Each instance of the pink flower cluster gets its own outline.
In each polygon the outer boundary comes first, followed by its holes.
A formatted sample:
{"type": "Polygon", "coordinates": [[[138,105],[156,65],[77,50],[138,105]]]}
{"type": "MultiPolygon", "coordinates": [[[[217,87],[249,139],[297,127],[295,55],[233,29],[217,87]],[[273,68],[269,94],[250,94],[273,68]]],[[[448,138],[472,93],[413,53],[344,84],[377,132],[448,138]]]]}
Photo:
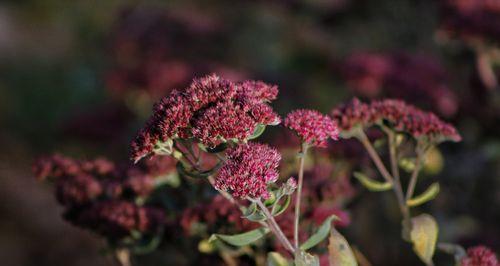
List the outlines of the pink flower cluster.
{"type": "Polygon", "coordinates": [[[129,167],[118,167],[112,162],[102,158],[94,160],[77,160],[56,154],[52,156],[40,158],[34,165],[33,169],[36,177],[40,180],[51,179],[55,184],[55,194],[58,201],[64,208],[64,216],[66,220],[78,226],[89,229],[110,238],[125,237],[132,229],[141,232],[151,232],[158,229],[163,223],[163,210],[148,206],[139,206],[133,201],[135,197],[148,197],[155,188],[155,177],[167,175],[175,170],[175,162],[173,158],[165,156],[159,156],[142,164],[129,167]]]}
{"type": "Polygon", "coordinates": [[[247,81],[240,83],[234,83],[214,75],[193,80],[190,86],[183,91],[174,90],[170,95],[164,98],[154,106],[153,114],[145,126],[140,132],[132,144],[132,159],[136,161],[143,157],[153,153],[157,145],[170,139],[193,137],[208,147],[213,147],[230,140],[243,142],[251,136],[258,124],[271,125],[278,124],[281,120],[267,103],[275,99],[278,93],[277,87],[258,81],[247,81]]]}
{"type": "Polygon", "coordinates": [[[461,261],[461,266],[499,266],[500,264],[494,252],[488,248],[484,246],[478,246],[470,248],[467,251],[467,257],[463,258],[461,261]]]}
{"type": "Polygon", "coordinates": [[[245,199],[246,197],[267,199],[269,195],[267,188],[268,184],[275,182],[279,176],[278,169],[281,157],[278,151],[264,144],[253,143],[249,143],[227,150],[227,160],[220,170],[217,176],[215,186],[217,190],[227,191],[237,198],[245,199]]]}
{"type": "Polygon", "coordinates": [[[342,130],[349,130],[355,126],[368,127],[376,123],[383,123],[388,125],[398,131],[407,133],[416,138],[420,138],[424,137],[433,142],[439,142],[445,140],[460,141],[461,137],[453,126],[440,120],[435,114],[424,111],[401,100],[387,99],[379,101],[373,101],[369,104],[362,103],[357,99],[353,99],[350,103],[341,106],[335,109],[331,113],[333,117],[339,124],[342,130]]]}
{"type": "Polygon", "coordinates": [[[336,123],[329,117],[320,113],[320,112],[313,110],[299,109],[288,114],[284,121],[284,125],[295,132],[300,137],[302,141],[312,146],[325,147],[329,138],[336,140],[338,137],[338,129],[336,123]]]}

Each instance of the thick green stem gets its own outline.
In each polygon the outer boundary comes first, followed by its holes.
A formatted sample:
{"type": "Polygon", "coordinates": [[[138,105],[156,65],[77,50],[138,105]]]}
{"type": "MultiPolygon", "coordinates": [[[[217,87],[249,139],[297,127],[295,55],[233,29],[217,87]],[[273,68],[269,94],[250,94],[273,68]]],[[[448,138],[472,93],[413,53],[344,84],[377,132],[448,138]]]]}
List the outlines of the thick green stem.
{"type": "Polygon", "coordinates": [[[296,195],[295,215],[294,228],[294,243],[296,250],[299,246],[299,226],[300,216],[301,198],[304,170],[304,164],[308,147],[307,143],[302,143],[300,154],[299,170],[298,177],[298,183],[296,195]]]}

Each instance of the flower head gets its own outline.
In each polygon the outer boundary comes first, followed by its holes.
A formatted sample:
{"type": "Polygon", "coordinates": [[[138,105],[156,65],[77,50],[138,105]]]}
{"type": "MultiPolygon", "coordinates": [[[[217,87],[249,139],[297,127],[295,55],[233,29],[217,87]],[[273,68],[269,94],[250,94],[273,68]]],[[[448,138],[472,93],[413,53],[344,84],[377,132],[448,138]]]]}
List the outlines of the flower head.
{"type": "Polygon", "coordinates": [[[228,141],[245,142],[253,133],[258,124],[273,125],[280,122],[279,117],[267,103],[277,97],[277,87],[258,81],[246,81],[242,83],[234,83],[212,74],[193,81],[189,87],[182,91],[175,90],[168,96],[155,105],[152,115],[144,127],[139,133],[131,145],[133,160],[137,161],[143,157],[157,152],[162,149],[162,144],[177,138],[188,138],[193,137],[206,146],[213,147],[228,141]]]}
{"type": "Polygon", "coordinates": [[[284,122],[285,126],[292,130],[300,137],[302,141],[312,146],[325,147],[327,139],[331,138],[335,140],[338,138],[338,131],[337,124],[329,117],[314,110],[309,110],[301,109],[299,110],[295,110],[288,114],[284,122]]]}
{"type": "Polygon", "coordinates": [[[257,198],[263,198],[265,199],[269,197],[269,193],[267,189],[268,184],[276,181],[279,174],[277,169],[282,156],[275,149],[263,144],[253,143],[250,143],[227,150],[227,160],[220,170],[216,180],[215,187],[219,190],[227,191],[235,197],[245,199],[246,197],[257,198]]]}
{"type": "Polygon", "coordinates": [[[372,120],[372,111],[369,105],[360,101],[359,99],[354,98],[347,103],[343,104],[336,108],[332,110],[331,115],[337,123],[339,127],[342,131],[347,131],[351,129],[356,126],[368,126],[372,120]]]}
{"type": "Polygon", "coordinates": [[[67,213],[65,217],[78,226],[92,230],[100,234],[113,238],[120,238],[129,235],[133,229],[142,233],[156,233],[164,223],[164,212],[159,209],[151,207],[140,207],[131,202],[114,200],[112,201],[105,201],[97,203],[72,217],[73,213],[67,213]]]}
{"type": "Polygon", "coordinates": [[[484,246],[478,246],[470,248],[467,251],[467,257],[463,258],[461,261],[461,265],[464,266],[496,266],[500,265],[496,256],[494,252],[488,248],[484,246]]]}
{"type": "Polygon", "coordinates": [[[347,131],[356,126],[366,128],[376,124],[384,124],[400,132],[405,132],[418,139],[424,138],[433,143],[437,143],[445,140],[460,141],[461,137],[453,126],[441,120],[433,113],[424,111],[401,100],[388,99],[377,101],[373,101],[368,104],[360,102],[357,98],[352,101],[333,110],[332,115],[343,131],[347,131]]]}

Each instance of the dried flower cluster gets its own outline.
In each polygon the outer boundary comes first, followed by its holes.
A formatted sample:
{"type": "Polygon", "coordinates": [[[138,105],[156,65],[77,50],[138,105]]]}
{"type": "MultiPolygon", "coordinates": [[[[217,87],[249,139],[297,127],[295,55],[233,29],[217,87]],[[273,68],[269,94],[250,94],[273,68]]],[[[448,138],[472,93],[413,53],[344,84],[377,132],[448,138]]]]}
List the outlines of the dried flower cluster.
{"type": "Polygon", "coordinates": [[[227,150],[227,159],[217,175],[215,186],[218,190],[227,191],[237,198],[244,199],[248,197],[253,198],[262,198],[266,199],[270,196],[267,188],[269,184],[275,182],[279,176],[278,169],[281,157],[278,151],[266,145],[257,143],[249,143],[227,150]]]}
{"type": "Polygon", "coordinates": [[[138,197],[148,197],[154,189],[156,177],[169,174],[174,170],[173,160],[169,157],[158,157],[142,165],[122,169],[106,159],[99,159],[87,161],[83,160],[77,160],[59,155],[54,155],[47,157],[42,157],[34,164],[34,172],[36,177],[41,180],[47,179],[54,181],[56,189],[55,193],[58,200],[65,208],[63,217],[70,222],[80,227],[89,229],[111,239],[119,239],[128,235],[133,230],[143,233],[155,233],[163,226],[164,211],[156,207],[137,205],[133,200],[138,197]]]}
{"type": "Polygon", "coordinates": [[[467,257],[463,258],[461,261],[461,266],[499,266],[500,264],[494,252],[488,248],[484,246],[478,246],[470,248],[467,251],[467,257]]]}
{"type": "Polygon", "coordinates": [[[368,127],[376,123],[383,123],[388,125],[398,131],[407,133],[416,138],[420,138],[424,137],[433,142],[439,142],[445,140],[459,141],[461,137],[452,125],[444,122],[432,113],[424,111],[403,101],[399,100],[388,99],[379,101],[373,101],[369,104],[362,103],[357,99],[353,99],[352,101],[333,110],[331,114],[338,123],[343,131],[347,131],[356,126],[368,127]]]}
{"type": "Polygon", "coordinates": [[[193,137],[206,146],[213,147],[231,140],[239,142],[244,142],[251,136],[258,124],[269,125],[278,124],[281,120],[267,103],[277,97],[278,88],[258,81],[248,81],[241,83],[234,83],[214,75],[210,75],[193,81],[190,86],[183,91],[174,91],[155,105],[153,114],[145,127],[140,132],[132,144],[132,158],[136,161],[143,157],[153,153],[158,144],[178,137],[183,138],[189,138],[193,137]]]}
{"type": "Polygon", "coordinates": [[[338,137],[338,129],[336,123],[329,117],[320,113],[319,111],[301,109],[293,111],[286,116],[284,123],[284,125],[295,132],[300,137],[302,141],[312,146],[325,147],[329,138],[336,140],[338,137]]]}
{"type": "Polygon", "coordinates": [[[433,58],[421,55],[416,55],[404,53],[387,53],[389,54],[360,52],[350,55],[342,65],[342,74],[348,85],[358,96],[371,98],[386,97],[399,98],[411,101],[432,109],[445,116],[450,116],[456,113],[458,106],[458,99],[449,85],[449,75],[445,68],[437,61],[433,58]]]}

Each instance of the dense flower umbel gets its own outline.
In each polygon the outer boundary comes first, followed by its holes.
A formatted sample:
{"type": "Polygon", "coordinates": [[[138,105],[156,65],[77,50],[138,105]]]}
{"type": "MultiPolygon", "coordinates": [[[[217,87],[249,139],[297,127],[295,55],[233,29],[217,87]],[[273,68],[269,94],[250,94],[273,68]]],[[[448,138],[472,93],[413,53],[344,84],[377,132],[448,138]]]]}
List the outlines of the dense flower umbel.
{"type": "Polygon", "coordinates": [[[398,131],[405,132],[416,138],[420,138],[424,137],[433,142],[439,142],[445,140],[460,141],[461,137],[452,125],[444,122],[432,113],[424,111],[403,101],[399,100],[388,99],[379,101],[373,101],[369,104],[365,104],[354,98],[350,103],[333,110],[332,113],[333,118],[338,122],[342,130],[348,131],[354,126],[368,127],[376,123],[382,123],[387,124],[398,131]]]}
{"type": "Polygon", "coordinates": [[[246,81],[242,83],[234,83],[214,75],[193,80],[191,85],[183,91],[174,91],[154,106],[153,114],[132,144],[132,159],[136,161],[154,152],[158,145],[171,139],[195,137],[198,141],[209,147],[213,147],[230,140],[241,142],[246,141],[253,133],[258,124],[271,125],[280,123],[280,118],[267,103],[277,97],[278,88],[259,81],[246,81]]]}
{"type": "Polygon", "coordinates": [[[463,266],[499,266],[500,264],[496,256],[493,251],[488,248],[484,246],[477,246],[475,247],[469,248],[467,251],[467,257],[463,258],[460,265],[463,266]]]}
{"type": "Polygon", "coordinates": [[[320,112],[313,110],[298,109],[288,114],[285,120],[284,125],[295,132],[300,137],[302,141],[312,146],[325,147],[329,138],[336,140],[338,137],[338,129],[336,123],[329,117],[320,113],[320,112]]]}
{"type": "Polygon", "coordinates": [[[173,158],[166,156],[158,156],[150,160],[145,160],[143,164],[126,167],[117,167],[111,162],[105,159],[88,160],[77,160],[59,155],[40,158],[34,165],[34,172],[37,178],[41,180],[49,179],[55,183],[55,192],[57,200],[64,208],[64,216],[66,220],[78,226],[89,229],[112,239],[124,237],[134,230],[144,233],[154,233],[163,225],[163,210],[145,205],[140,207],[134,203],[134,199],[148,197],[155,188],[155,178],[164,177],[175,171],[175,162],[173,158]]]}
{"type": "Polygon", "coordinates": [[[267,189],[268,184],[276,181],[279,174],[277,169],[281,160],[281,156],[278,151],[264,144],[253,143],[249,143],[227,150],[227,159],[217,175],[215,186],[218,190],[227,191],[235,197],[243,199],[247,197],[256,198],[263,198],[265,199],[269,197],[269,193],[267,189]]]}
{"type": "Polygon", "coordinates": [[[113,238],[120,238],[128,235],[133,230],[143,233],[156,233],[162,226],[164,218],[164,212],[160,209],[149,207],[141,207],[126,201],[113,200],[111,201],[105,201],[97,203],[77,214],[76,217],[70,219],[71,222],[78,226],[90,229],[100,234],[113,238]]]}
{"type": "Polygon", "coordinates": [[[331,115],[337,123],[339,127],[342,131],[349,131],[354,127],[359,126],[366,127],[371,125],[372,121],[372,111],[369,105],[360,101],[359,99],[354,98],[347,103],[343,104],[336,108],[332,110],[331,115]]]}

